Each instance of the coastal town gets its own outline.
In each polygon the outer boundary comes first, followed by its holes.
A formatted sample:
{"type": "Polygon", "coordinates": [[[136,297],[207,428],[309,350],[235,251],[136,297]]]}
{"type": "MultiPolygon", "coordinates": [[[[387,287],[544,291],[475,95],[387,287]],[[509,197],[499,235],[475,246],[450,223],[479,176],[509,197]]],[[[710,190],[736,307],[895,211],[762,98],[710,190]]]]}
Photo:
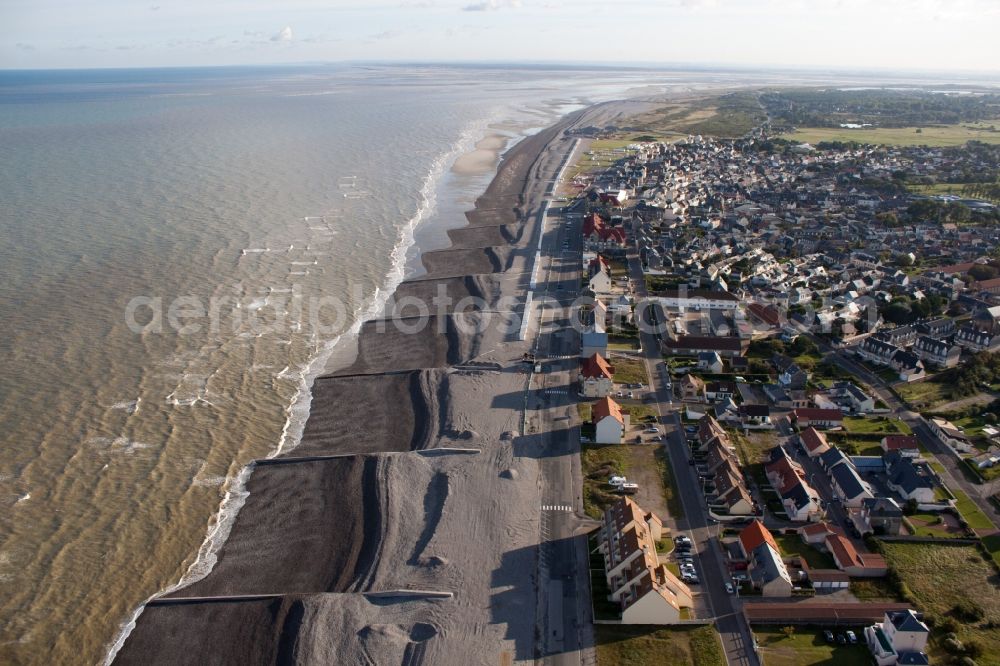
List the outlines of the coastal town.
{"type": "Polygon", "coordinates": [[[739,621],[744,663],[874,663],[879,664],[973,663],[1000,652],[1000,635],[985,618],[992,612],[1000,554],[1000,372],[1000,229],[996,204],[972,197],[919,195],[907,183],[946,180],[966,171],[997,168],[995,147],[940,148],[776,141],[762,132],[731,141],[693,135],[675,142],[592,140],[580,163],[595,162],[563,187],[567,229],[579,224],[581,267],[579,398],[585,511],[601,524],[591,537],[592,594],[598,634],[608,625],[672,625],[678,632],[708,622],[719,628],[730,611],[739,621]],[[945,579],[952,591],[935,589],[945,579]]]}

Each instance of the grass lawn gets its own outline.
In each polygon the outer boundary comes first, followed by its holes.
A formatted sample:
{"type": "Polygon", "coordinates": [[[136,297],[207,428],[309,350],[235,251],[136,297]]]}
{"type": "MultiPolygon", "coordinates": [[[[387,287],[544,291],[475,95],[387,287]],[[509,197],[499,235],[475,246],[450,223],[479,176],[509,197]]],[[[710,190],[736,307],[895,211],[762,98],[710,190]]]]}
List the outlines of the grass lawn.
{"type": "Polygon", "coordinates": [[[683,518],[685,514],[683,508],[677,488],[677,485],[673,470],[668,457],[666,451],[663,447],[658,447],[655,454],[656,462],[663,484],[662,489],[669,513],[675,520],[683,518]]]}
{"type": "Polygon", "coordinates": [[[990,520],[966,494],[961,490],[956,488],[951,490],[956,499],[956,508],[974,530],[992,530],[996,528],[990,520]]]}
{"type": "MultiPolygon", "coordinates": [[[[914,529],[914,535],[917,536],[948,538],[963,536],[963,530],[953,531],[949,531],[947,524],[942,516],[930,513],[918,513],[907,517],[914,529]]],[[[956,521],[952,515],[952,522],[956,521]]]]}
{"type": "Polygon", "coordinates": [[[671,628],[645,625],[596,625],[594,628],[598,666],[659,666],[663,664],[691,664],[695,666],[724,666],[726,661],[718,635],[712,626],[679,626],[671,628]]]}
{"type": "Polygon", "coordinates": [[[950,400],[950,390],[946,385],[930,381],[900,384],[895,388],[900,397],[913,408],[922,409],[928,409],[936,405],[950,400]]]}
{"type": "Polygon", "coordinates": [[[781,551],[784,556],[795,556],[800,557],[805,560],[810,568],[827,569],[835,569],[836,565],[831,555],[827,553],[822,552],[803,542],[799,536],[795,535],[782,535],[774,537],[781,551]]]}
{"type": "Polygon", "coordinates": [[[604,509],[620,497],[612,492],[613,488],[606,482],[612,474],[626,475],[629,467],[629,451],[627,446],[619,445],[584,445],[581,451],[581,462],[584,479],[584,510],[591,517],[599,520],[604,509]]]}
{"type": "Polygon", "coordinates": [[[614,366],[615,372],[614,377],[614,381],[620,383],[639,383],[648,384],[648,379],[645,365],[642,361],[621,356],[617,356],[609,360],[609,363],[614,366]]]}
{"type": "Polygon", "coordinates": [[[922,127],[849,129],[843,128],[799,128],[794,132],[781,135],[782,138],[815,144],[824,141],[836,141],[878,144],[901,145],[956,146],[965,144],[968,140],[976,140],[988,143],[1000,143],[1000,131],[990,131],[989,127],[997,123],[990,121],[979,123],[968,123],[922,127]]]}
{"type": "Polygon", "coordinates": [[[1000,566],[1000,534],[996,534],[988,536],[982,538],[982,543],[990,553],[991,556],[998,566],[1000,566]]]}
{"type": "MultiPolygon", "coordinates": [[[[977,641],[983,649],[983,657],[976,660],[980,666],[1000,664],[1000,629],[987,627],[987,623],[1000,621],[1000,589],[996,572],[991,562],[985,560],[978,548],[973,545],[926,543],[882,542],[881,546],[891,568],[895,570],[913,598],[918,609],[933,616],[933,621],[942,622],[947,617],[951,617],[957,604],[971,602],[983,610],[983,620],[975,622],[956,620],[958,639],[964,642],[977,641]]],[[[933,662],[942,663],[944,655],[939,635],[934,635],[928,648],[933,662]]]]}
{"type": "Polygon", "coordinates": [[[894,589],[885,578],[852,578],[850,582],[850,592],[861,601],[901,602],[902,601],[894,589]]]}
{"type": "Polygon", "coordinates": [[[609,340],[607,348],[613,351],[633,351],[639,349],[639,344],[637,340],[625,338],[618,338],[613,340],[609,340]]]}
{"type": "Polygon", "coordinates": [[[631,423],[636,424],[642,421],[656,421],[658,417],[657,413],[654,407],[638,402],[632,402],[625,400],[619,400],[624,411],[627,411],[631,416],[631,423]]]}
{"type": "Polygon", "coordinates": [[[863,434],[877,434],[881,435],[892,434],[912,434],[912,430],[902,420],[890,419],[883,417],[862,417],[846,416],[843,421],[845,430],[850,433],[863,434]]]}
{"type": "MultiPolygon", "coordinates": [[[[766,628],[754,627],[753,632],[760,647],[760,655],[765,666],[801,666],[819,664],[826,666],[868,664],[870,660],[870,654],[863,641],[862,629],[858,627],[852,628],[859,638],[859,643],[854,645],[831,644],[826,642],[820,629],[805,627],[796,627],[794,632],[789,638],[778,628],[766,628]]],[[[838,628],[834,633],[843,633],[847,628],[838,628]]]]}

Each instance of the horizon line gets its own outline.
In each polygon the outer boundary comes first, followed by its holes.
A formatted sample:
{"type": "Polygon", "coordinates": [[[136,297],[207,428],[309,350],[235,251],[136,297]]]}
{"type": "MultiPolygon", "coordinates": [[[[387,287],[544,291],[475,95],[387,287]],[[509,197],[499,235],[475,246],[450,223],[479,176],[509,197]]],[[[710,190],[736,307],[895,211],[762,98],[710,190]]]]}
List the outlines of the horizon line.
{"type": "Polygon", "coordinates": [[[127,66],[79,67],[0,67],[0,72],[74,72],[233,69],[379,65],[377,66],[437,66],[497,68],[541,68],[546,67],[564,69],[621,71],[718,71],[776,73],[783,72],[876,75],[900,75],[924,77],[947,75],[986,78],[995,77],[1000,86],[1000,70],[902,68],[889,66],[849,67],[826,65],[750,64],[718,62],[638,61],[591,61],[490,59],[485,60],[393,59],[345,59],[325,61],[308,60],[292,62],[127,66]]]}

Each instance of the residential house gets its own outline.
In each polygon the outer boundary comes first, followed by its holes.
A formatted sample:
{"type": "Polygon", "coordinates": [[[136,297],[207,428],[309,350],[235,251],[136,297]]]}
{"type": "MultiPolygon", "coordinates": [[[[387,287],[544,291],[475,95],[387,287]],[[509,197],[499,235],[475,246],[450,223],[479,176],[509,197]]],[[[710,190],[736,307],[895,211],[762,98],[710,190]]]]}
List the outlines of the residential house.
{"type": "Polygon", "coordinates": [[[866,627],[864,631],[865,640],[878,666],[908,665],[921,666],[930,663],[925,651],[930,632],[929,627],[916,612],[910,609],[886,611],[883,622],[866,627]]]}
{"type": "Polygon", "coordinates": [[[765,466],[765,473],[771,486],[777,491],[781,499],[782,506],[789,520],[800,522],[813,522],[822,518],[822,504],[819,494],[806,481],[806,475],[801,465],[791,459],[780,445],[772,451],[772,461],[765,466]]]}
{"type": "Polygon", "coordinates": [[[606,510],[598,536],[598,551],[603,557],[610,600],[618,602],[622,609],[622,622],[628,624],[672,624],[681,621],[682,608],[692,607],[691,590],[659,562],[656,552],[656,542],[662,535],[662,523],[654,514],[645,512],[628,498],[623,498],[606,510]]]}
{"type": "Polygon", "coordinates": [[[658,301],[666,308],[675,308],[682,311],[691,310],[729,309],[734,310],[738,308],[740,301],[738,297],[728,292],[702,289],[685,289],[668,289],[651,295],[652,298],[658,301]]]}
{"type": "Polygon", "coordinates": [[[721,357],[717,351],[709,351],[707,352],[700,352],[697,357],[697,368],[703,372],[715,374],[722,373],[724,369],[724,365],[721,357]]]}
{"type": "Polygon", "coordinates": [[[860,508],[862,502],[866,499],[874,498],[874,494],[869,484],[862,479],[855,466],[849,462],[845,464],[839,464],[829,470],[831,485],[835,495],[841,500],[843,505],[848,508],[860,508]]]}
{"type": "Polygon", "coordinates": [[[957,451],[963,453],[968,453],[972,452],[973,448],[972,442],[962,429],[956,426],[946,419],[938,417],[933,417],[927,422],[930,429],[942,442],[957,451]]]}
{"type": "Polygon", "coordinates": [[[611,276],[608,272],[603,271],[599,271],[591,275],[588,284],[588,288],[596,294],[607,294],[611,292],[613,284],[611,276]]]}
{"type": "Polygon", "coordinates": [[[912,345],[916,341],[917,333],[916,329],[912,326],[898,326],[892,329],[880,331],[876,335],[877,338],[894,346],[900,348],[906,348],[912,345]]]}
{"type": "Polygon", "coordinates": [[[726,381],[714,381],[706,384],[705,395],[707,400],[714,401],[733,397],[736,392],[736,387],[735,383],[726,381]]]}
{"type": "Polygon", "coordinates": [[[808,383],[809,375],[796,364],[793,359],[783,355],[775,355],[772,359],[772,364],[775,368],[778,374],[778,381],[785,389],[804,389],[808,383]]]}
{"type": "Polygon", "coordinates": [[[792,595],[793,585],[790,575],[777,548],[768,543],[762,543],[751,552],[748,564],[748,572],[752,585],[759,590],[764,597],[788,597],[792,595]]]}
{"type": "Polygon", "coordinates": [[[807,455],[811,458],[817,457],[829,450],[830,446],[824,434],[814,428],[814,427],[810,426],[799,432],[799,440],[807,455]]]}
{"type": "Polygon", "coordinates": [[[766,405],[751,405],[745,404],[739,406],[738,411],[741,420],[741,424],[746,428],[769,428],[773,427],[771,420],[770,407],[766,405]]]}
{"type": "Polygon", "coordinates": [[[961,352],[961,346],[951,344],[945,339],[938,339],[924,335],[920,335],[913,346],[913,352],[923,361],[939,368],[948,368],[956,366],[960,362],[961,352]]]}
{"type": "Polygon", "coordinates": [[[780,550],[772,534],[760,520],[755,519],[746,527],[741,530],[738,536],[738,541],[740,549],[744,558],[749,559],[752,552],[759,546],[764,543],[770,544],[776,550],[780,550]]]}
{"type": "Polygon", "coordinates": [[[728,443],[728,434],[714,417],[707,415],[699,420],[698,427],[697,436],[700,446],[704,447],[716,438],[724,438],[728,443]]]}
{"type": "Polygon", "coordinates": [[[849,539],[839,534],[827,535],[825,543],[828,550],[833,557],[837,567],[851,576],[858,577],[881,577],[887,574],[887,565],[882,555],[866,553],[859,553],[849,539]]]}
{"type": "Polygon", "coordinates": [[[686,335],[687,334],[673,335],[672,329],[668,329],[668,334],[663,336],[662,347],[664,353],[679,356],[695,356],[699,353],[707,351],[713,351],[726,358],[731,358],[744,354],[749,346],[749,339],[737,337],[721,337],[686,335]]]}
{"type": "Polygon", "coordinates": [[[950,336],[955,332],[956,328],[954,320],[947,318],[936,318],[938,319],[925,320],[918,322],[915,327],[919,333],[936,338],[942,338],[950,336]]]}
{"type": "Polygon", "coordinates": [[[914,500],[921,504],[935,503],[935,488],[937,484],[935,476],[926,462],[902,456],[896,451],[883,455],[887,477],[887,484],[890,489],[897,493],[905,500],[914,500]]]}
{"type": "Polygon", "coordinates": [[[918,441],[916,435],[887,435],[881,439],[881,448],[886,453],[897,451],[903,456],[913,458],[919,457],[920,453],[918,441]]]}
{"type": "Polygon", "coordinates": [[[972,325],[967,325],[958,329],[955,336],[955,341],[957,345],[974,353],[986,351],[993,352],[1000,350],[1000,334],[995,333],[983,330],[972,325]]]}
{"type": "Polygon", "coordinates": [[[620,405],[609,397],[605,397],[598,400],[592,407],[592,419],[595,429],[595,442],[609,444],[620,444],[625,430],[629,424],[629,415],[622,412],[620,405]]]}
{"type": "Polygon", "coordinates": [[[831,393],[841,400],[852,411],[857,414],[867,414],[875,411],[875,399],[855,384],[848,381],[844,381],[835,383],[831,393]]]}
{"type": "Polygon", "coordinates": [[[607,308],[599,300],[591,311],[581,313],[583,320],[583,328],[581,332],[581,357],[588,358],[597,353],[607,358],[608,335],[606,329],[607,308]]]}
{"type": "Polygon", "coordinates": [[[851,516],[855,525],[862,534],[873,533],[877,535],[888,535],[892,536],[901,534],[903,529],[903,510],[893,498],[885,497],[875,497],[862,500],[860,509],[856,512],[851,512],[851,516]]]}
{"type": "Polygon", "coordinates": [[[729,465],[723,467],[714,475],[715,493],[714,504],[721,504],[725,509],[726,514],[748,516],[754,513],[754,502],[745,485],[742,476],[734,473],[729,465]]]}
{"type": "Polygon", "coordinates": [[[581,369],[577,379],[581,382],[583,396],[590,398],[599,398],[608,396],[613,389],[614,367],[607,362],[598,352],[581,362],[581,369]]]}
{"type": "Polygon", "coordinates": [[[798,427],[803,428],[811,426],[816,428],[829,429],[842,427],[843,423],[843,414],[840,410],[830,409],[806,408],[793,409],[792,415],[798,427]]]}
{"type": "Polygon", "coordinates": [[[705,398],[705,382],[690,373],[686,373],[678,382],[682,400],[687,401],[703,401],[705,398]]]}

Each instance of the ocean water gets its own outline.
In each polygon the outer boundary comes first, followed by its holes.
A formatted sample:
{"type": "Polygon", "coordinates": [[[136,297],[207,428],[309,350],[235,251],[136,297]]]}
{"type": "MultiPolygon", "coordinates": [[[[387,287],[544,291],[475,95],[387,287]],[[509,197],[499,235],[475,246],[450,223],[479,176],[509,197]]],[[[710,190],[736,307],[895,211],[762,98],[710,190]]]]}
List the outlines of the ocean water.
{"type": "Polygon", "coordinates": [[[450,165],[484,136],[500,136],[512,143],[575,108],[657,82],[649,72],[630,73],[428,67],[307,67],[0,73],[0,442],[0,663],[98,663],[142,601],[211,565],[205,534],[223,539],[226,525],[214,525],[226,491],[230,510],[239,503],[238,475],[247,462],[294,445],[308,411],[308,386],[329,352],[409,274],[419,271],[419,251],[448,245],[443,230],[464,224],[463,214],[489,181],[491,172],[454,173],[450,165]]]}

